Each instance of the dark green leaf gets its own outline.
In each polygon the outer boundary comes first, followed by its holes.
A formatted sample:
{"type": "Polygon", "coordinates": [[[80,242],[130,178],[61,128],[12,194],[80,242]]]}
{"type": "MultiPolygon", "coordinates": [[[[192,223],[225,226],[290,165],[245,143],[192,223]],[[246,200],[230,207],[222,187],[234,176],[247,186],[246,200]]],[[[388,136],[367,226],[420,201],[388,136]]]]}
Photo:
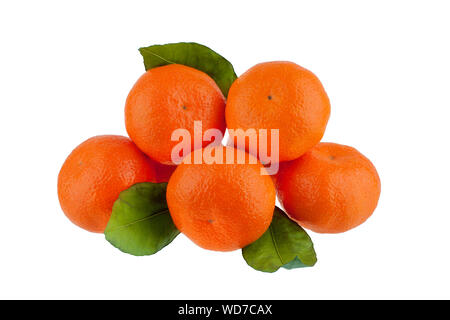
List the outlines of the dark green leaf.
{"type": "Polygon", "coordinates": [[[309,267],[303,263],[298,257],[295,257],[292,261],[282,266],[283,268],[291,270],[290,269],[309,267]]]}
{"type": "Polygon", "coordinates": [[[227,96],[229,89],[231,85],[237,77],[234,71],[232,64],[223,57],[206,46],[195,43],[186,43],[176,43],[161,45],[156,45],[140,48],[139,50],[144,59],[145,68],[148,70],[153,68],[170,64],[182,64],[202,71],[209,75],[218,85],[225,97],[227,96]]]}
{"type": "Polygon", "coordinates": [[[267,272],[275,272],[281,267],[288,269],[307,267],[313,266],[317,260],[312,241],[306,232],[296,223],[289,219],[283,211],[276,206],[272,222],[268,230],[256,241],[242,249],[242,254],[248,265],[257,270],[267,272]]]}
{"type": "Polygon", "coordinates": [[[174,224],[169,213],[166,201],[166,191],[167,183],[139,183],[122,192],[113,207],[111,217],[105,230],[105,234],[106,240],[123,252],[138,256],[154,254],[170,243],[179,233],[174,224]]]}

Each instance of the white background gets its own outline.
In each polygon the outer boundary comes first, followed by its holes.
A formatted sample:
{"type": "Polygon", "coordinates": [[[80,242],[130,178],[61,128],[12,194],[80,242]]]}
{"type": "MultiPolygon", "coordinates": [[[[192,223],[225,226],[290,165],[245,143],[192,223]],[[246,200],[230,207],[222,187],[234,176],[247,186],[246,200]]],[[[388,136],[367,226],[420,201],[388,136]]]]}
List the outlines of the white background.
{"type": "Polygon", "coordinates": [[[0,91],[1,123],[0,298],[95,298],[194,299],[207,298],[264,299],[359,298],[450,298],[450,206],[449,173],[450,65],[450,9],[447,1],[180,1],[0,1],[0,91]],[[347,233],[336,235],[321,235],[310,232],[319,260],[315,267],[267,274],[255,271],[246,265],[239,252],[220,253],[201,250],[181,235],[168,247],[151,257],[134,257],[121,253],[106,242],[101,234],[91,234],[71,224],[59,208],[56,188],[57,174],[65,158],[75,146],[91,136],[101,134],[125,134],[123,111],[127,93],[145,69],[137,47],[181,41],[193,41],[207,45],[230,60],[239,75],[259,61],[290,60],[310,69],[322,80],[332,102],[332,112],[324,140],[353,146],[370,158],[378,169],[383,186],[378,209],[365,224],[347,233]]]}

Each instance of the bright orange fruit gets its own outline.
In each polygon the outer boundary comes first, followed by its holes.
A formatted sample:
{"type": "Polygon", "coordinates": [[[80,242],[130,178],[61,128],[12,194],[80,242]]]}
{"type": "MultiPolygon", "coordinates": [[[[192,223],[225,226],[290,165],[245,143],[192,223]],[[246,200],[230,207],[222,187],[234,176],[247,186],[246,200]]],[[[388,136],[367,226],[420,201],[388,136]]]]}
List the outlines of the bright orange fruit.
{"type": "MultiPolygon", "coordinates": [[[[202,121],[203,132],[209,129],[219,129],[223,134],[225,130],[225,98],[213,79],[203,72],[187,66],[175,64],[149,69],[136,83],[129,93],[126,103],[125,114],[126,129],[130,137],[143,152],[158,162],[169,165],[173,164],[171,154],[173,148],[179,141],[170,141],[173,131],[180,128],[189,130],[192,140],[192,151],[194,147],[194,121],[202,121]]],[[[210,142],[204,140],[202,147],[207,146],[210,142]]]]}
{"type": "Polygon", "coordinates": [[[242,151],[230,147],[216,146],[198,150],[184,159],[170,178],[167,189],[167,200],[170,213],[177,228],[200,247],[211,250],[222,251],[229,251],[242,248],[256,240],[265,232],[270,225],[275,205],[275,189],[271,178],[267,175],[261,175],[261,169],[265,170],[261,164],[253,157],[242,151]],[[214,163],[188,164],[187,159],[193,160],[192,154],[202,156],[202,152],[210,152],[215,155],[219,154],[218,158],[223,158],[223,164],[214,163]],[[233,164],[227,164],[225,160],[227,151],[234,154],[233,164]],[[241,156],[246,159],[245,164],[236,163],[236,159],[241,156]],[[250,164],[250,159],[254,160],[254,164],[250,164]]]}
{"type": "Polygon", "coordinates": [[[320,143],[300,158],[289,162],[281,163],[279,172],[276,178],[277,193],[281,203],[290,217],[304,227],[319,233],[340,233],[351,229],[361,224],[369,218],[377,206],[381,189],[379,176],[373,164],[364,156],[352,147],[331,143],[320,143]]]}
{"type": "Polygon", "coordinates": [[[151,160],[137,148],[130,139],[122,136],[105,135],[90,138],[75,148],[65,161],[58,176],[58,196],[63,211],[72,222],[82,228],[92,232],[103,232],[111,214],[113,204],[117,199],[120,192],[139,182],[155,182],[155,173],[151,160]]]}
{"type": "MultiPolygon", "coordinates": [[[[279,129],[279,160],[284,161],[296,159],[319,142],[323,136],[330,114],[330,103],[327,95],[319,79],[311,72],[291,62],[267,62],[256,65],[240,76],[232,85],[229,92],[226,109],[226,121],[228,129],[257,129],[279,129]]],[[[263,145],[258,147],[258,154],[270,152],[272,143],[270,140],[268,146],[263,145]]],[[[237,135],[229,135],[232,139],[237,135]]]]}

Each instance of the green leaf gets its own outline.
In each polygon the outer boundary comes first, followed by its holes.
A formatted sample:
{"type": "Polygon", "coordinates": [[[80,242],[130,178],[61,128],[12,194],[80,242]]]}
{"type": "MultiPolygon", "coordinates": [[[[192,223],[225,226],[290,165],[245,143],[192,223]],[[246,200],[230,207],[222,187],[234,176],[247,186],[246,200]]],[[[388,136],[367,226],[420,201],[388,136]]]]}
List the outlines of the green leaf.
{"type": "Polygon", "coordinates": [[[154,254],[173,241],[173,240],[179,233],[174,224],[169,213],[166,200],[166,193],[167,183],[139,183],[120,193],[118,200],[114,203],[110,219],[104,233],[107,241],[123,252],[138,256],[154,254]]]}
{"type": "Polygon", "coordinates": [[[144,63],[146,70],[170,64],[182,64],[202,71],[209,75],[218,85],[225,97],[227,96],[229,89],[231,85],[237,77],[231,63],[220,55],[206,46],[196,43],[187,43],[184,42],[161,45],[156,45],[140,48],[139,50],[144,59],[144,63]]]}
{"type": "Polygon", "coordinates": [[[287,269],[291,270],[290,269],[300,268],[309,267],[301,261],[298,257],[295,257],[292,261],[282,266],[283,268],[287,269]]]}
{"type": "Polygon", "coordinates": [[[313,266],[317,261],[316,254],[311,240],[305,230],[296,223],[289,219],[285,213],[276,206],[272,222],[268,230],[256,241],[242,249],[243,256],[248,265],[257,270],[265,272],[275,272],[281,267],[288,269],[307,267],[313,266]]]}

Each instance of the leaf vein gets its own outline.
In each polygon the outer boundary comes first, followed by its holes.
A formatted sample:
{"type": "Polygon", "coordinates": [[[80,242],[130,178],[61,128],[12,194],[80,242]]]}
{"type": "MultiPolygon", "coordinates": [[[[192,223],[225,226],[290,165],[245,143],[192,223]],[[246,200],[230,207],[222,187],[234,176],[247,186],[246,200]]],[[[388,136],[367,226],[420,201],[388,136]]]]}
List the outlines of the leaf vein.
{"type": "Polygon", "coordinates": [[[148,54],[149,52],[152,56],[153,55],[158,58],[166,62],[171,64],[175,64],[176,63],[171,61],[167,59],[166,59],[163,57],[151,51],[148,51],[148,54]]]}
{"type": "Polygon", "coordinates": [[[121,229],[125,228],[137,223],[153,218],[168,212],[168,209],[164,209],[166,210],[159,211],[154,214],[145,217],[123,225],[113,228],[110,229],[109,232],[114,232],[121,229]]]}
{"type": "Polygon", "coordinates": [[[280,253],[277,245],[274,238],[275,237],[274,234],[272,226],[269,226],[269,228],[271,235],[272,242],[274,246],[276,252],[279,259],[283,266],[285,263],[283,261],[283,260],[280,253]]]}

